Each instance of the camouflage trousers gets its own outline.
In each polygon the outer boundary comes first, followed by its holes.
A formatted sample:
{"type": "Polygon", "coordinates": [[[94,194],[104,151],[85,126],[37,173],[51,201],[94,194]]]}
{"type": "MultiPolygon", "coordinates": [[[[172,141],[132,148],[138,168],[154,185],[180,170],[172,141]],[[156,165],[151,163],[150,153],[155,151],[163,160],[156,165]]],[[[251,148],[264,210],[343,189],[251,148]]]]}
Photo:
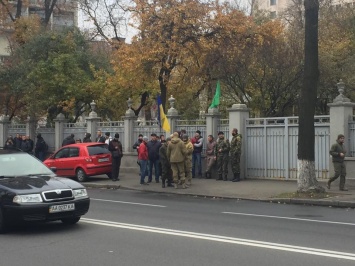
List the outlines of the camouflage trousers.
{"type": "Polygon", "coordinates": [[[183,184],[185,181],[185,169],[184,162],[180,162],[178,163],[171,163],[171,167],[173,174],[173,180],[175,184],[177,184],[180,179],[183,184]]]}
{"type": "Polygon", "coordinates": [[[221,176],[225,175],[225,177],[228,173],[228,161],[229,157],[228,154],[218,154],[216,164],[217,162],[217,167],[218,175],[221,176]]]}
{"type": "Polygon", "coordinates": [[[230,159],[232,171],[234,175],[240,173],[240,154],[231,154],[230,159]]]}
{"type": "Polygon", "coordinates": [[[192,177],[192,160],[190,159],[186,159],[184,163],[185,175],[186,181],[191,183],[192,177]]]}

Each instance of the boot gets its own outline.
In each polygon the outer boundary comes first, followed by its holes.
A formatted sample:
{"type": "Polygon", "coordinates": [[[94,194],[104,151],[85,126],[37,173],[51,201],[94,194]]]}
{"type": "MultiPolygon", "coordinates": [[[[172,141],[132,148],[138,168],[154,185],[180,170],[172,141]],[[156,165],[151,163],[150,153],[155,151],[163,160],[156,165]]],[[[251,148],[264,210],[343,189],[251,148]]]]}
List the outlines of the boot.
{"type": "Polygon", "coordinates": [[[177,189],[178,189],[178,184],[176,183],[174,183],[174,188],[177,189]]]}
{"type": "Polygon", "coordinates": [[[168,180],[167,185],[167,187],[173,187],[175,186],[171,183],[172,182],[168,180]]]}
{"type": "Polygon", "coordinates": [[[216,178],[217,181],[222,180],[223,180],[222,175],[220,175],[219,175],[217,180],[216,178]]]}
{"type": "Polygon", "coordinates": [[[209,178],[208,177],[208,172],[206,172],[205,175],[205,179],[209,178]]]}
{"type": "Polygon", "coordinates": [[[223,179],[223,181],[228,181],[228,178],[226,174],[223,179]]]}
{"type": "Polygon", "coordinates": [[[162,180],[162,188],[165,188],[165,180],[162,180]]]}
{"type": "Polygon", "coordinates": [[[331,181],[329,179],[327,183],[327,188],[330,189],[331,185],[331,181]]]}
{"type": "Polygon", "coordinates": [[[232,182],[239,182],[240,180],[240,173],[236,173],[235,175],[234,173],[234,180],[233,178],[232,182]]]}

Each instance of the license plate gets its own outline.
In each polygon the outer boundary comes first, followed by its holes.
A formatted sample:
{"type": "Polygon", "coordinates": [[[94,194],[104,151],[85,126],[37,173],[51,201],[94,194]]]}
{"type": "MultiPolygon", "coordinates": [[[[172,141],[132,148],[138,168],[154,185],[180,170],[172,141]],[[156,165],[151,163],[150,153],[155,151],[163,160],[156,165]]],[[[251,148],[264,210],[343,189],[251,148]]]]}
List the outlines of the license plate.
{"type": "Polygon", "coordinates": [[[97,162],[105,162],[109,161],[109,158],[102,158],[97,160],[99,161],[97,162]]]}
{"type": "Polygon", "coordinates": [[[72,204],[55,205],[49,207],[49,213],[51,213],[62,212],[75,210],[75,206],[74,203],[70,203],[72,204]]]}

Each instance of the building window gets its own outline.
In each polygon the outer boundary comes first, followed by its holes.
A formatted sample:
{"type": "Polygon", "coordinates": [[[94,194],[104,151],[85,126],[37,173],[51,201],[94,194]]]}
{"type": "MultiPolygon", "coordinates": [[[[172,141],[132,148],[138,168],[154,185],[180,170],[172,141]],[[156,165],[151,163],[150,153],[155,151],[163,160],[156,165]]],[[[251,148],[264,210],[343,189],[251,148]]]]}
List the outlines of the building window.
{"type": "Polygon", "coordinates": [[[276,11],[272,11],[274,12],[270,12],[270,15],[271,19],[275,19],[276,17],[276,11]]]}
{"type": "Polygon", "coordinates": [[[270,0],[270,6],[272,6],[276,5],[276,0],[270,0]]]}

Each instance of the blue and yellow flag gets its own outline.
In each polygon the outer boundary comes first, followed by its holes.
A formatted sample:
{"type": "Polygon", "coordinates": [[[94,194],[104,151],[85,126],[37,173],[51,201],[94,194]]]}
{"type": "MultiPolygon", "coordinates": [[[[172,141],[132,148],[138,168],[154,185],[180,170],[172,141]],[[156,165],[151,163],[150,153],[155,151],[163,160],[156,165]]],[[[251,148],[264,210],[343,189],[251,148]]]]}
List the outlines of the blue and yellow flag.
{"type": "Polygon", "coordinates": [[[162,105],[162,101],[160,95],[157,96],[158,114],[158,120],[161,128],[165,131],[170,133],[170,125],[168,120],[164,112],[163,106],[162,105]]]}

